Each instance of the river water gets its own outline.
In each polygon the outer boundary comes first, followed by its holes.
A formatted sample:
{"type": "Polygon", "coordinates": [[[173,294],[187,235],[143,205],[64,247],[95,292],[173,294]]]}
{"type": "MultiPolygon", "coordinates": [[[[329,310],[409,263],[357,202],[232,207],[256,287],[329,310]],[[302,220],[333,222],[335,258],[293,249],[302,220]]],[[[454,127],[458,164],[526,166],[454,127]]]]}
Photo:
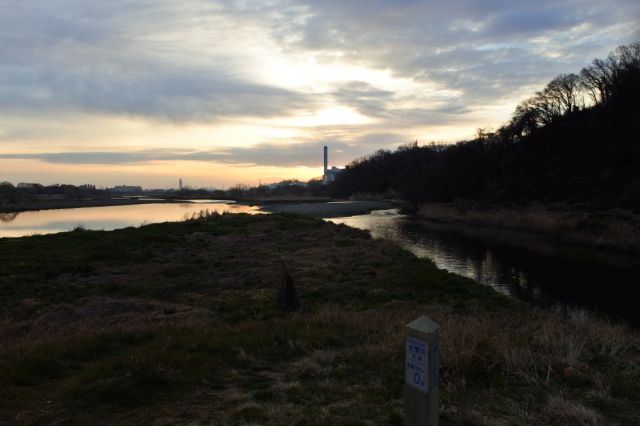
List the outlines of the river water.
{"type": "Polygon", "coordinates": [[[580,318],[594,314],[606,316],[613,320],[623,320],[636,326],[640,325],[640,311],[635,293],[640,284],[640,265],[636,258],[607,255],[591,250],[556,244],[536,242],[536,250],[475,237],[466,232],[414,220],[398,214],[397,210],[383,210],[368,215],[328,219],[333,222],[368,230],[373,237],[391,240],[419,257],[431,259],[437,267],[465,276],[505,294],[542,308],[557,311],[570,318],[580,318]]]}
{"type": "MultiPolygon", "coordinates": [[[[588,250],[551,244],[538,245],[534,250],[477,237],[464,232],[416,221],[399,214],[396,210],[381,210],[365,215],[328,219],[327,220],[366,230],[374,237],[391,240],[419,257],[431,259],[438,267],[465,276],[505,294],[542,308],[558,311],[571,318],[578,318],[598,313],[616,320],[620,319],[640,326],[640,310],[637,306],[636,287],[640,286],[640,268],[638,259],[618,256],[610,256],[588,250]]],[[[192,200],[192,203],[164,203],[33,211],[0,215],[0,237],[12,237],[68,231],[78,226],[88,229],[110,230],[149,223],[184,220],[203,210],[238,213],[260,213],[257,207],[216,200],[192,200]]]]}
{"type": "Polygon", "coordinates": [[[86,229],[95,230],[112,230],[132,226],[169,221],[181,221],[204,210],[223,212],[242,213],[258,213],[258,207],[238,204],[232,201],[218,200],[188,200],[192,202],[178,203],[156,203],[113,206],[31,211],[16,213],[0,213],[0,237],[17,237],[35,234],[44,234],[68,231],[80,226],[86,229]]]}

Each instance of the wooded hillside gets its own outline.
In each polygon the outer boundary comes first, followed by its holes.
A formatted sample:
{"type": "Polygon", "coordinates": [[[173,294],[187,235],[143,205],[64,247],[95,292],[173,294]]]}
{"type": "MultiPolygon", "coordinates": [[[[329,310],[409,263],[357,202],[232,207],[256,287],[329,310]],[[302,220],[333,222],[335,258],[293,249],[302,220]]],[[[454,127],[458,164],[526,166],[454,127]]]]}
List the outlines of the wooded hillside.
{"type": "Polygon", "coordinates": [[[419,145],[415,143],[402,146],[394,152],[382,150],[351,163],[331,187],[332,196],[346,197],[359,192],[371,193],[396,192],[403,198],[414,203],[427,202],[447,202],[460,199],[492,203],[527,203],[531,202],[580,204],[587,208],[623,208],[640,211],[640,61],[640,43],[619,47],[605,59],[596,59],[577,74],[563,74],[554,79],[543,89],[517,106],[510,121],[495,131],[479,130],[475,139],[451,145],[419,145]]]}

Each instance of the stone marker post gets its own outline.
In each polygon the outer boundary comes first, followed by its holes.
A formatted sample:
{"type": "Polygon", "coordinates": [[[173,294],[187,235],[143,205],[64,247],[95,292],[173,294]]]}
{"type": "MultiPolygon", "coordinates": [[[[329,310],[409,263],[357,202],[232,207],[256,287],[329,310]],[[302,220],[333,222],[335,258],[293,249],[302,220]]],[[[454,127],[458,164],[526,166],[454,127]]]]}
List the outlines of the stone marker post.
{"type": "Polygon", "coordinates": [[[439,421],[439,340],[438,325],[427,316],[423,316],[406,325],[405,356],[405,426],[437,426],[439,421]]]}

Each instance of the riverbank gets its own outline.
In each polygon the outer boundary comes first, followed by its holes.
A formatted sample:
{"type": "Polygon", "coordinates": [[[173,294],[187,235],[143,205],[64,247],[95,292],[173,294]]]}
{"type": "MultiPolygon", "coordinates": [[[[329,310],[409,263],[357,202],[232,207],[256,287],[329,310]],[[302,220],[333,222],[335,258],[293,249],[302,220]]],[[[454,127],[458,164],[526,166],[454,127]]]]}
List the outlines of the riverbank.
{"type": "Polygon", "coordinates": [[[382,201],[348,201],[343,201],[320,202],[308,203],[277,203],[263,204],[261,210],[273,213],[282,213],[293,214],[323,218],[347,216],[366,214],[374,210],[389,209],[393,207],[393,203],[382,201]]]}
{"type": "Polygon", "coordinates": [[[309,203],[324,203],[334,201],[331,197],[309,196],[282,195],[280,196],[252,197],[242,196],[236,198],[236,200],[241,203],[257,205],[284,204],[309,203]]]}
{"type": "MultiPolygon", "coordinates": [[[[259,206],[262,211],[273,213],[286,213],[325,218],[366,214],[373,210],[393,208],[393,204],[385,201],[354,201],[344,200],[338,201],[324,197],[296,197],[285,196],[281,197],[255,198],[240,198],[230,201],[249,206],[259,206]]],[[[15,203],[8,205],[0,205],[0,214],[10,214],[31,211],[93,207],[100,207],[141,204],[182,203],[192,203],[193,199],[171,198],[126,198],[118,199],[110,198],[74,200],[62,197],[15,203]]]]}
{"type": "Polygon", "coordinates": [[[518,244],[522,242],[533,243],[541,239],[583,246],[601,250],[632,254],[640,254],[640,215],[624,211],[593,212],[560,208],[552,208],[538,205],[529,207],[487,207],[453,203],[449,204],[429,203],[421,205],[416,215],[420,219],[446,224],[467,227],[477,227],[479,234],[491,233],[496,237],[512,243],[518,244]]]}
{"type": "Polygon", "coordinates": [[[371,239],[367,233],[315,219],[285,215],[212,215],[196,220],[151,225],[108,232],[80,230],[68,233],[0,240],[0,416],[0,424],[267,424],[402,424],[403,326],[425,312],[441,325],[441,424],[632,424],[640,422],[640,334],[625,327],[590,319],[577,322],[539,312],[466,279],[439,269],[385,241],[371,239]],[[285,263],[302,303],[302,310],[288,315],[277,310],[276,293],[282,279],[280,260],[285,263]]]}

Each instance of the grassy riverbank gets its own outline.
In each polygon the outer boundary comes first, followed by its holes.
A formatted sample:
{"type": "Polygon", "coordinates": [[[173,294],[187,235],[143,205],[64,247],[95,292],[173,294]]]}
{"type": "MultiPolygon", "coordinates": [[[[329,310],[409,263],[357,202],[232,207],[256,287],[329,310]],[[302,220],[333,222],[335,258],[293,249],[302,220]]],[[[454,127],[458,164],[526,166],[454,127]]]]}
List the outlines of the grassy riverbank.
{"type": "Polygon", "coordinates": [[[370,240],[366,233],[314,219],[283,215],[217,215],[181,223],[158,224],[109,232],[89,231],[14,239],[0,239],[0,419],[0,424],[402,424],[403,325],[425,312],[442,325],[442,424],[631,424],[640,422],[640,335],[624,327],[595,321],[573,322],[537,312],[470,281],[438,269],[386,242],[370,240]],[[304,304],[300,313],[282,314],[276,307],[276,291],[281,279],[279,261],[284,259],[304,304]]]}
{"type": "Polygon", "coordinates": [[[394,206],[391,202],[381,201],[365,201],[336,200],[329,202],[301,203],[300,202],[290,203],[271,203],[263,205],[262,210],[274,213],[284,213],[324,218],[348,216],[367,214],[374,210],[390,209],[394,206]]]}
{"type": "Polygon", "coordinates": [[[422,205],[417,214],[419,218],[445,223],[524,232],[544,237],[554,241],[585,246],[598,249],[628,253],[640,253],[640,215],[620,210],[598,211],[588,211],[561,206],[551,207],[536,205],[525,207],[486,206],[467,203],[427,203],[422,205]]]}

